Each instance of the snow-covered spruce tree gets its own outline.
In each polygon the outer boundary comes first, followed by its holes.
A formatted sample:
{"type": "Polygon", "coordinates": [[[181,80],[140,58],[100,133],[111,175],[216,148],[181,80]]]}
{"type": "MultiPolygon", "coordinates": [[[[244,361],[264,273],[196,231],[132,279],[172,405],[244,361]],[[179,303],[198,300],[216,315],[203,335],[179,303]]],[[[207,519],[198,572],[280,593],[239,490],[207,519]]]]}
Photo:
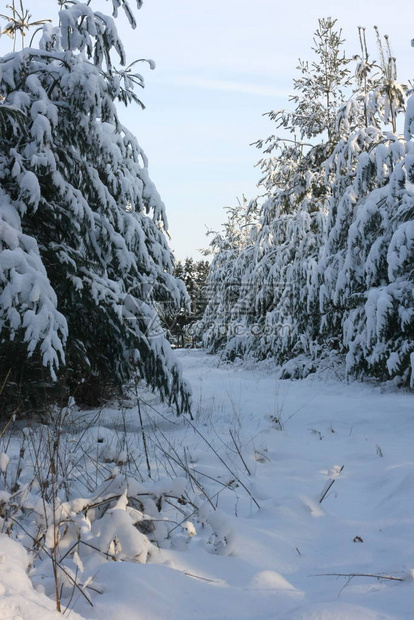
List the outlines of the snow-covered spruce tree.
{"type": "MultiPolygon", "coordinates": [[[[76,0],[64,4],[59,14],[60,27],[45,25],[39,48],[28,48],[0,59],[0,81],[1,109],[7,106],[26,118],[25,128],[9,122],[9,131],[2,134],[0,156],[0,298],[1,370],[2,380],[9,374],[9,385],[23,397],[32,391],[29,381],[46,383],[49,379],[72,386],[92,376],[102,384],[120,385],[137,372],[163,397],[174,403],[181,412],[189,407],[189,396],[164,336],[154,307],[156,303],[178,308],[185,302],[185,289],[172,275],[172,258],[163,232],[166,222],[163,203],[148,176],[147,161],[135,138],[120,124],[114,101],[140,102],[132,88],[143,85],[143,78],[131,68],[117,69],[111,55],[117,53],[121,66],[125,64],[125,55],[113,19],[76,0]]],[[[127,3],[121,2],[133,26],[134,19],[127,3]]],[[[113,1],[115,15],[121,3],[113,1]]]]}

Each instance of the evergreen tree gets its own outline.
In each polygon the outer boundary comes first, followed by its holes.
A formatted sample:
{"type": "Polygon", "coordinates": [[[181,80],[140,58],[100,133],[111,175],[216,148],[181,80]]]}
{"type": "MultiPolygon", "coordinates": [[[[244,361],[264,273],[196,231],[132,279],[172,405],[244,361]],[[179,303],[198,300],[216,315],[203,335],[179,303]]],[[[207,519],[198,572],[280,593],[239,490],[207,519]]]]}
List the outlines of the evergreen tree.
{"type": "Polygon", "coordinates": [[[408,146],[395,132],[397,114],[403,110],[405,86],[397,82],[395,60],[392,56],[387,37],[383,45],[376,30],[381,63],[370,62],[365,37],[365,31],[360,29],[361,54],[356,72],[357,82],[354,94],[339,113],[338,125],[342,130],[342,136],[326,166],[326,180],[332,187],[324,250],[319,265],[322,281],[320,294],[322,330],[326,339],[336,341],[346,354],[348,372],[356,373],[369,372],[382,378],[403,375],[406,382],[411,350],[409,328],[406,319],[410,296],[408,286],[394,285],[390,269],[390,247],[401,225],[405,225],[400,215],[402,201],[407,202],[406,174],[404,161],[408,146]],[[384,131],[389,125],[394,132],[384,131]]]}
{"type": "Polygon", "coordinates": [[[203,315],[207,302],[207,295],[206,284],[210,266],[208,261],[195,261],[191,258],[186,258],[183,264],[180,260],[175,264],[174,275],[184,282],[189,298],[189,304],[185,307],[168,319],[170,323],[169,331],[173,344],[183,347],[189,340],[194,346],[194,341],[191,327],[195,321],[203,315]]]}
{"type": "MultiPolygon", "coordinates": [[[[74,1],[63,5],[59,15],[60,27],[45,25],[39,48],[28,48],[0,59],[0,92],[3,102],[0,107],[10,106],[28,119],[24,132],[15,127],[1,137],[0,162],[1,201],[0,210],[0,292],[1,368],[3,377],[11,370],[10,381],[27,391],[29,378],[46,381],[48,376],[73,386],[91,375],[103,383],[121,385],[138,371],[148,384],[183,411],[189,406],[188,392],[165,340],[155,308],[157,302],[178,309],[185,298],[185,288],[172,275],[172,258],[163,230],[166,225],[164,206],[148,175],[147,160],[136,140],[120,122],[115,106],[116,99],[128,103],[139,100],[133,89],[143,85],[143,78],[131,68],[117,68],[112,59],[114,53],[118,54],[121,65],[125,65],[125,55],[112,18],[93,11],[89,5],[74,1]]],[[[133,26],[135,22],[127,4],[121,3],[133,26]]],[[[119,2],[113,4],[115,17],[119,2]]]]}
{"type": "MultiPolygon", "coordinates": [[[[275,122],[277,127],[285,129],[302,140],[324,137],[325,142],[332,143],[336,135],[336,122],[337,110],[346,98],[346,92],[351,83],[351,72],[348,67],[351,59],[346,56],[343,50],[343,44],[342,31],[336,27],[336,20],[328,18],[318,20],[318,26],[314,36],[314,45],[312,49],[316,57],[313,62],[299,60],[298,70],[301,76],[293,80],[295,93],[289,99],[296,105],[292,111],[283,110],[273,111],[268,114],[271,120],[275,122]]],[[[266,141],[272,143],[276,137],[272,136],[266,141]]],[[[281,138],[276,138],[277,143],[281,138]]]]}
{"type": "MultiPolygon", "coordinates": [[[[336,134],[335,111],[337,106],[344,101],[344,91],[350,84],[348,61],[342,50],[343,40],[334,20],[328,18],[319,22],[314,41],[315,63],[299,62],[301,77],[294,81],[296,93],[291,99],[296,105],[292,111],[281,110],[268,114],[278,128],[290,132],[292,138],[273,136],[256,144],[269,156],[258,162],[263,174],[260,184],[266,193],[260,211],[260,225],[254,245],[245,249],[242,256],[232,259],[235,266],[247,265],[247,270],[240,268],[240,277],[245,284],[239,288],[239,298],[233,302],[236,309],[226,313],[231,322],[220,342],[226,341],[225,356],[246,355],[261,359],[272,356],[283,362],[303,352],[308,353],[319,336],[318,287],[317,261],[324,232],[324,214],[331,189],[325,184],[323,163],[332,151],[336,134]],[[315,144],[303,142],[309,138],[321,140],[315,144]]],[[[221,271],[232,271],[229,266],[221,271]]]]}
{"type": "Polygon", "coordinates": [[[243,202],[239,201],[237,206],[226,208],[228,219],[224,225],[221,233],[209,231],[213,237],[206,254],[212,254],[213,258],[207,280],[207,303],[202,320],[195,324],[192,330],[196,339],[212,351],[216,351],[225,343],[233,338],[239,339],[244,333],[247,321],[246,314],[250,303],[254,303],[254,290],[251,289],[249,281],[250,268],[254,263],[253,257],[248,251],[254,251],[254,244],[259,230],[257,201],[249,201],[243,196],[243,202]]]}
{"type": "Polygon", "coordinates": [[[342,40],[333,20],[320,20],[313,47],[320,59],[315,64],[300,63],[301,76],[295,83],[295,110],[270,113],[276,124],[293,134],[291,140],[273,136],[257,143],[269,156],[260,161],[265,198],[260,208],[255,238],[238,252],[224,239],[211,267],[209,280],[219,283],[215,309],[211,302],[200,325],[202,330],[210,319],[211,328],[204,332],[204,342],[212,350],[223,347],[223,356],[232,359],[237,355],[259,359],[273,357],[286,374],[300,376],[318,367],[322,357],[339,352],[345,354],[347,372],[351,374],[370,374],[382,379],[394,377],[406,384],[414,385],[414,284],[413,197],[414,163],[411,136],[414,132],[414,104],[410,103],[407,113],[405,141],[395,133],[397,116],[404,108],[406,87],[397,81],[396,64],[387,37],[383,42],[376,29],[380,62],[369,59],[364,29],[360,29],[361,55],[357,57],[356,79],[351,83],[347,59],[340,50],[342,40]],[[233,296],[225,296],[226,284],[234,282],[233,296]],[[219,332],[218,321],[211,320],[215,312],[224,328],[219,332]],[[345,99],[346,88],[353,88],[352,97],[345,99]]]}

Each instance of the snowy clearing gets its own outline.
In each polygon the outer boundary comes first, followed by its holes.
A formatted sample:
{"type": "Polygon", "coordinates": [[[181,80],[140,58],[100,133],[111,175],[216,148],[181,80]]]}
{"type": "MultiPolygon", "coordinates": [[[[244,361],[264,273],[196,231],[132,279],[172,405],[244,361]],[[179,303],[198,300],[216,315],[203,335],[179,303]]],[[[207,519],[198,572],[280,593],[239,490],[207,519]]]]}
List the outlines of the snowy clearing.
{"type": "MultiPolygon", "coordinates": [[[[127,512],[127,495],[119,485],[116,504],[97,517],[98,505],[83,514],[80,505],[88,497],[86,480],[73,476],[66,508],[79,521],[85,543],[65,566],[82,579],[83,588],[73,589],[71,598],[62,588],[62,609],[70,602],[67,618],[94,620],[217,620],[221,619],[246,620],[407,620],[413,617],[414,601],[414,460],[412,444],[414,433],[414,395],[404,391],[314,377],[299,381],[277,380],[270,370],[218,364],[218,358],[200,351],[180,350],[177,354],[193,390],[194,421],[175,416],[153,400],[140,408],[144,427],[140,426],[138,407],[131,402],[121,410],[107,408],[99,413],[72,411],[72,434],[65,433],[66,446],[75,445],[86,416],[95,421],[81,432],[89,457],[96,456],[95,472],[109,485],[132,473],[132,460],[140,474],[134,494],[156,498],[140,511],[134,506],[127,512]],[[131,532],[123,521],[134,512],[142,527],[131,532]],[[148,481],[143,441],[145,435],[152,479],[148,481]],[[101,551],[86,553],[87,540],[101,551]],[[146,537],[143,523],[155,520],[146,537]],[[148,542],[155,530],[160,546],[148,542]],[[161,455],[163,450],[173,455],[172,461],[161,455]],[[124,561],[109,561],[113,555],[124,561]],[[92,607],[80,590],[88,594],[92,607]]],[[[41,556],[26,575],[29,558],[21,544],[0,535],[0,619],[40,620],[59,616],[47,595],[53,596],[51,558],[41,556]]],[[[19,442],[16,435],[1,444],[0,476],[4,481],[18,459],[19,442]]],[[[14,528],[11,536],[28,546],[24,533],[14,528]]],[[[28,464],[19,477],[29,479],[28,464]]],[[[7,490],[2,490],[0,502],[7,500],[7,490]]],[[[30,489],[33,513],[35,486],[30,489]]]]}

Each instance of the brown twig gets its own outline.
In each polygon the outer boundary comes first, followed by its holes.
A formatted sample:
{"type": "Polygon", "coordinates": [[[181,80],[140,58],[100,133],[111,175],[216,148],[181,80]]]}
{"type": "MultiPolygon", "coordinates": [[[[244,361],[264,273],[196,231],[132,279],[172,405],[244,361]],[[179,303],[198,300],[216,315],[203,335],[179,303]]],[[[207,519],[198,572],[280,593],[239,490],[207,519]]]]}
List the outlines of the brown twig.
{"type": "MultiPolygon", "coordinates": [[[[80,593],[93,608],[93,603],[85,593],[80,585],[76,582],[68,571],[62,566],[60,562],[56,562],[58,567],[73,584],[75,588],[79,590],[80,593]]],[[[10,517],[12,521],[18,525],[33,542],[36,542],[34,538],[24,527],[20,522],[12,517],[10,517]]],[[[41,545],[42,551],[53,561],[53,556],[51,552],[47,549],[45,545],[41,545]]]]}
{"type": "Polygon", "coordinates": [[[151,479],[151,468],[150,464],[148,451],[146,438],[146,434],[145,434],[143,422],[139,397],[138,396],[137,403],[137,407],[139,416],[141,432],[143,443],[144,450],[146,461],[148,477],[151,479]]]}
{"type": "Polygon", "coordinates": [[[251,476],[251,473],[241,453],[240,447],[239,447],[231,430],[232,429],[229,429],[229,433],[234,444],[237,452],[245,468],[248,475],[251,476]]]}
{"type": "MultiPolygon", "coordinates": [[[[327,483],[322,492],[319,502],[320,504],[324,500],[335,481],[337,479],[335,478],[331,479],[329,479],[327,483]]],[[[340,468],[339,473],[340,473],[343,471],[344,467],[344,465],[340,468]]]]}
{"type": "Polygon", "coordinates": [[[373,574],[357,573],[325,573],[321,574],[310,575],[312,576],[331,576],[346,577],[351,579],[355,577],[365,577],[379,579],[395,581],[399,581],[401,582],[405,580],[402,578],[389,575],[373,574]]]}
{"type": "Polygon", "coordinates": [[[184,574],[191,577],[199,579],[205,581],[213,583],[219,583],[219,581],[217,580],[210,579],[203,577],[187,572],[184,573],[184,574]]]}
{"type": "Polygon", "coordinates": [[[187,418],[185,418],[186,421],[200,437],[209,447],[212,451],[231,474],[245,490],[248,494],[259,510],[260,506],[246,485],[242,482],[238,476],[234,474],[234,473],[223,459],[214,448],[213,446],[204,436],[192,422],[187,418]]]}

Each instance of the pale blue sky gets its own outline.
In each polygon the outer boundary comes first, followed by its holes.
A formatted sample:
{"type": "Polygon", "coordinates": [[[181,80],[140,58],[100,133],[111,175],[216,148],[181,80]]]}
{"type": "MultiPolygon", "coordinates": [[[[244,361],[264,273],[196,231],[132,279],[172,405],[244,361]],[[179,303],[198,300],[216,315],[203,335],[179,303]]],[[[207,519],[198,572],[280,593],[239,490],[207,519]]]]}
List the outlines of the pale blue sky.
{"type": "MultiPolygon", "coordinates": [[[[138,29],[132,32],[122,18],[119,23],[129,61],[143,57],[155,59],[158,68],[152,72],[144,63],[140,69],[146,79],[146,88],[140,94],[147,108],[143,111],[136,107],[121,111],[122,122],[136,135],[150,162],[150,174],[166,204],[172,238],[171,245],[179,259],[188,256],[201,258],[196,249],[209,245],[205,227],[216,230],[225,219],[223,207],[233,205],[244,193],[248,198],[256,196],[259,172],[254,166],[261,154],[249,143],[273,133],[273,126],[263,113],[272,109],[287,108],[298,58],[311,58],[312,37],[319,17],[334,16],[343,30],[347,51],[351,54],[358,53],[357,27],[362,24],[368,28],[372,57],[377,57],[372,26],[377,24],[383,34],[388,33],[398,62],[400,79],[406,81],[414,75],[414,49],[409,45],[414,33],[414,12],[409,3],[392,7],[389,2],[370,0],[335,2],[323,0],[291,2],[268,0],[173,0],[144,0],[143,8],[137,13],[138,29]]],[[[26,5],[36,17],[49,17],[57,13],[54,0],[39,0],[26,5]]],[[[100,0],[92,0],[92,5],[103,11],[110,9],[110,4],[100,0]]],[[[10,42],[1,40],[0,49],[10,51],[10,42]]]]}

